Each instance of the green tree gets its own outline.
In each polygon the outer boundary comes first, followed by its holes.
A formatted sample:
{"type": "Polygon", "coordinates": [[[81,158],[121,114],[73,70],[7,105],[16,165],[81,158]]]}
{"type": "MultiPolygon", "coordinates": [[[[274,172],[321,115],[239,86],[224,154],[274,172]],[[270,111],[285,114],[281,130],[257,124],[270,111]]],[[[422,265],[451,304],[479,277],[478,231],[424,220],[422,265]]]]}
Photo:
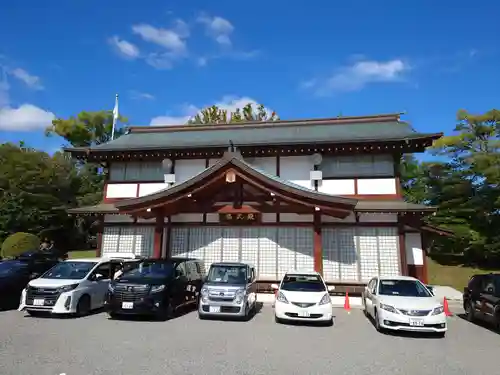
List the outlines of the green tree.
{"type": "Polygon", "coordinates": [[[72,246],[74,241],[78,241],[75,223],[75,218],[67,215],[66,208],[75,207],[82,201],[94,203],[101,200],[100,196],[95,195],[97,190],[102,195],[102,187],[94,185],[97,174],[91,171],[87,172],[84,166],[78,166],[70,159],[61,153],[51,156],[44,152],[24,148],[11,144],[1,144],[0,150],[0,242],[9,235],[18,232],[26,232],[45,237],[49,236],[57,242],[58,246],[72,246]]]}
{"type": "MultiPolygon", "coordinates": [[[[45,131],[46,136],[58,135],[65,139],[68,143],[74,147],[88,147],[108,142],[111,140],[113,117],[112,111],[102,111],[92,112],[82,111],[76,116],[72,116],[67,119],[63,119],[59,118],[52,121],[52,124],[45,131]]],[[[116,139],[124,133],[124,129],[117,126],[115,130],[114,138],[116,139]]],[[[127,118],[120,116],[118,121],[122,124],[128,122],[127,118]]]]}
{"type": "Polygon", "coordinates": [[[276,121],[280,119],[275,112],[269,113],[263,104],[259,104],[255,109],[252,103],[249,103],[242,108],[238,108],[234,111],[228,113],[228,111],[220,108],[215,105],[202,110],[193,118],[188,121],[188,124],[214,124],[237,123],[259,121],[276,121]]]}

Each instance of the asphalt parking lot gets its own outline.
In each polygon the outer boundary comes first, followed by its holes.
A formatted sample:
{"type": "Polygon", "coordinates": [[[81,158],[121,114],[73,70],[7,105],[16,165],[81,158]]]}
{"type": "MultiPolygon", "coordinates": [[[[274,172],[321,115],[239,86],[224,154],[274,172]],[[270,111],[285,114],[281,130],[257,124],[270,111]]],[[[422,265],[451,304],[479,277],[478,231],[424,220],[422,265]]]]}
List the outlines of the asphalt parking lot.
{"type": "Polygon", "coordinates": [[[180,374],[184,375],[257,374],[335,374],[448,375],[467,374],[482,375],[498,373],[498,349],[500,345],[500,335],[456,317],[450,318],[449,331],[445,339],[404,335],[380,335],[358,309],[348,314],[342,309],[336,310],[336,321],[333,327],[275,325],[271,306],[266,306],[249,322],[199,321],[195,311],[166,322],[109,320],[104,312],[76,319],[31,318],[21,312],[14,311],[0,312],[0,375],[87,375],[94,374],[133,375],[180,374]]]}

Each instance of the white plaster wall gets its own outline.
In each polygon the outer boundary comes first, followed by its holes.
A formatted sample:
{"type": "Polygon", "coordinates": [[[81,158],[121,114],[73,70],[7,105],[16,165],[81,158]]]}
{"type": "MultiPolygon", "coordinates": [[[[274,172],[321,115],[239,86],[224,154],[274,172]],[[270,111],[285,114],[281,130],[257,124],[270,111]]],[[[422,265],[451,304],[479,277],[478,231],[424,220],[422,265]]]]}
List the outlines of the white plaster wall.
{"type": "Polygon", "coordinates": [[[310,156],[289,156],[285,157],[280,157],[280,177],[291,182],[304,187],[311,189],[314,187],[310,179],[310,172],[314,169],[310,156]]]}
{"type": "Polygon", "coordinates": [[[179,184],[193,177],[201,172],[206,169],[205,168],[206,163],[205,159],[191,159],[187,160],[176,160],[175,167],[175,171],[176,183],[174,184],[179,184]]]}
{"type": "Polygon", "coordinates": [[[274,213],[263,213],[261,218],[263,223],[275,223],[276,221],[277,215],[274,213]]]}
{"type": "Polygon", "coordinates": [[[215,213],[207,213],[206,215],[206,219],[207,223],[218,223],[219,221],[219,214],[215,213]]]}
{"type": "Polygon", "coordinates": [[[362,195],[367,194],[397,194],[396,186],[396,182],[395,178],[381,178],[379,179],[358,179],[358,194],[362,195]]]}
{"type": "Polygon", "coordinates": [[[424,265],[424,252],[422,248],[421,237],[421,233],[405,233],[405,244],[407,264],[412,265],[424,265]]]}
{"type": "Polygon", "coordinates": [[[355,223],[356,220],[355,217],[354,213],[351,213],[350,215],[343,219],[338,218],[326,215],[322,215],[321,219],[323,223],[324,222],[342,222],[355,223]]]}
{"type": "Polygon", "coordinates": [[[281,213],[280,216],[280,222],[313,222],[313,215],[302,215],[291,213],[281,213]]]}
{"type": "Polygon", "coordinates": [[[117,222],[129,223],[133,222],[133,218],[129,215],[112,215],[106,214],[108,215],[104,215],[104,222],[107,223],[119,223],[117,222]]]}
{"type": "Polygon", "coordinates": [[[185,214],[172,215],[171,219],[173,223],[178,222],[198,222],[202,223],[203,221],[203,214],[191,213],[183,213],[185,214]]]}
{"type": "Polygon", "coordinates": [[[210,167],[217,163],[220,159],[218,158],[216,159],[209,159],[209,167],[210,167]]]}
{"type": "Polygon", "coordinates": [[[169,185],[165,183],[141,183],[139,186],[139,197],[156,193],[157,192],[166,189],[169,185]]]}
{"type": "Polygon", "coordinates": [[[322,193],[334,195],[355,195],[355,179],[336,179],[334,180],[322,180],[318,185],[318,191],[322,193]]]}
{"type": "Polygon", "coordinates": [[[137,197],[137,183],[108,183],[106,189],[106,198],[133,198],[137,197]]]}
{"type": "Polygon", "coordinates": [[[359,221],[362,222],[372,222],[376,223],[385,222],[389,222],[396,223],[398,220],[397,214],[379,213],[366,213],[364,214],[360,214],[359,217],[359,221]]]}

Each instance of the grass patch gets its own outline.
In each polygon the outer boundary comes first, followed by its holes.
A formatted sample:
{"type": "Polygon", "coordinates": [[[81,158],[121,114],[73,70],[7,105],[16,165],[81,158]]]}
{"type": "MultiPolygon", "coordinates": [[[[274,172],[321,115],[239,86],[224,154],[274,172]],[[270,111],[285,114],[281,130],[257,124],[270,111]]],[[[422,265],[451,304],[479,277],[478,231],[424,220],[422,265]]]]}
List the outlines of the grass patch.
{"type": "Polygon", "coordinates": [[[457,265],[443,265],[438,263],[430,258],[427,258],[428,272],[429,284],[434,285],[443,285],[452,287],[459,291],[463,291],[463,287],[467,286],[469,280],[473,275],[494,272],[500,272],[500,269],[487,269],[457,265]]]}
{"type": "Polygon", "coordinates": [[[95,249],[93,250],[75,250],[68,252],[68,258],[71,259],[91,258],[95,258],[96,256],[96,251],[95,249]]]}

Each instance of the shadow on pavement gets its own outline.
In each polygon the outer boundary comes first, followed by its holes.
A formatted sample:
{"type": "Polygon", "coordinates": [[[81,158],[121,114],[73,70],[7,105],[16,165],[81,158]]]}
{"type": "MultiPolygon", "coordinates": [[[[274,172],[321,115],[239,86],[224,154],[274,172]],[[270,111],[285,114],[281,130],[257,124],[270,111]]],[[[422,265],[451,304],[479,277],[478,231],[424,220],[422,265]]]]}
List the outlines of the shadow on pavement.
{"type": "Polygon", "coordinates": [[[472,322],[470,322],[467,318],[466,314],[461,313],[461,314],[454,315],[465,321],[469,323],[487,330],[498,335],[500,335],[500,331],[495,330],[495,327],[490,323],[482,321],[483,320],[476,319],[472,322]]]}

